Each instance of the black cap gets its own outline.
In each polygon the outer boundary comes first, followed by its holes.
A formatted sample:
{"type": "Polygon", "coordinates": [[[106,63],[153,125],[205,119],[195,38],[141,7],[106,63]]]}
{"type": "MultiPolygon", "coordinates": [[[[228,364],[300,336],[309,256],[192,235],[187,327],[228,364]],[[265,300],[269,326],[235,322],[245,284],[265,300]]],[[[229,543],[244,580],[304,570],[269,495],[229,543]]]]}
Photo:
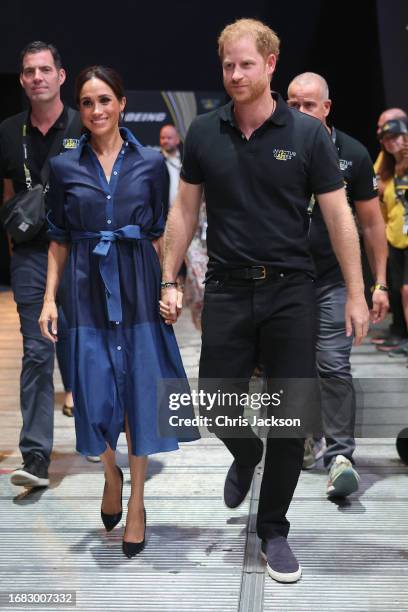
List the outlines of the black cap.
{"type": "Polygon", "coordinates": [[[389,134],[395,135],[404,134],[408,134],[408,125],[404,119],[394,119],[388,121],[382,125],[381,130],[378,137],[381,139],[385,136],[389,134]]]}

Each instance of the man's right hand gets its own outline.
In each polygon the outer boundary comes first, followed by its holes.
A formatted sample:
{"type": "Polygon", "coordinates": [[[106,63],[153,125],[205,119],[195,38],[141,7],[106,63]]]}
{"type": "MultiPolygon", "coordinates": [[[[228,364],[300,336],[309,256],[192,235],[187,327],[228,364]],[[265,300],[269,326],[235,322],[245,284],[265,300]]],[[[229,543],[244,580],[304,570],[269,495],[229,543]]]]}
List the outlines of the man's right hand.
{"type": "Polygon", "coordinates": [[[168,288],[163,288],[161,292],[161,300],[159,301],[160,307],[160,314],[163,318],[166,324],[170,325],[176,322],[181,312],[182,308],[183,292],[179,289],[175,287],[168,288]]]}

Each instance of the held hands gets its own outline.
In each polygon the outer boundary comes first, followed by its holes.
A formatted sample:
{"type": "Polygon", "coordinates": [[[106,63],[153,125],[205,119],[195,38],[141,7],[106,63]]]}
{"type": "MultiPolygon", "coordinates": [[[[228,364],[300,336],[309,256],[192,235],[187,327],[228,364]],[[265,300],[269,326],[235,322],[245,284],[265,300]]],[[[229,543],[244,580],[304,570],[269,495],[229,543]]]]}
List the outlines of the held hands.
{"type": "Polygon", "coordinates": [[[57,324],[58,314],[57,307],[55,301],[44,301],[42,311],[39,320],[40,329],[43,337],[50,340],[54,343],[56,343],[58,339],[57,336],[57,324]],[[51,329],[51,332],[48,330],[51,329]]]}
{"type": "Polygon", "coordinates": [[[349,337],[354,333],[354,345],[360,345],[364,337],[367,335],[369,322],[369,312],[365,298],[363,293],[353,296],[348,296],[345,308],[346,336],[349,337]]]}
{"type": "Polygon", "coordinates": [[[170,287],[168,288],[163,288],[161,292],[161,300],[159,301],[160,309],[160,314],[163,318],[166,324],[170,325],[176,322],[181,312],[182,308],[183,292],[179,287],[170,287]]]}
{"type": "Polygon", "coordinates": [[[378,289],[373,292],[372,297],[373,308],[370,312],[370,319],[373,324],[377,324],[383,321],[389,309],[388,292],[378,289]]]}

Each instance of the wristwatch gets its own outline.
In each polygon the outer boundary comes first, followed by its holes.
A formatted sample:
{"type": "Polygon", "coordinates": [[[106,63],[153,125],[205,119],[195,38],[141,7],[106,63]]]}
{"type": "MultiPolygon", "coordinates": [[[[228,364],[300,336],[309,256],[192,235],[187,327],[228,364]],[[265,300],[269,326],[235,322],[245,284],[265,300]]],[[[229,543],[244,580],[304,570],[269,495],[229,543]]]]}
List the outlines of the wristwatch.
{"type": "Polygon", "coordinates": [[[380,283],[376,283],[371,287],[371,291],[372,293],[377,290],[388,292],[388,288],[387,286],[380,283]]]}

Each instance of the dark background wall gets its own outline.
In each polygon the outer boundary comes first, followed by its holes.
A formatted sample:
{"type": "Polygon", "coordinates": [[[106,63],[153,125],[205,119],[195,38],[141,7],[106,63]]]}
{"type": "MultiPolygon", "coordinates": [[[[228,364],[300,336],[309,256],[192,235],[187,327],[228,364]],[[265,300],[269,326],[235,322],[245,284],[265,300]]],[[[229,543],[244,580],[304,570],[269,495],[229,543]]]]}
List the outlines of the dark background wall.
{"type": "Polygon", "coordinates": [[[388,2],[380,0],[377,3],[377,10],[379,30],[379,39],[384,79],[385,102],[387,107],[402,107],[407,111],[408,101],[408,80],[407,75],[408,53],[408,0],[400,0],[388,2]]]}
{"type": "MultiPolygon", "coordinates": [[[[104,63],[117,69],[122,74],[127,90],[222,90],[221,74],[215,41],[224,25],[240,17],[254,17],[263,20],[277,32],[282,42],[280,59],[272,87],[285,95],[288,84],[293,77],[303,71],[316,71],[328,80],[333,105],[332,120],[336,125],[362,141],[375,157],[378,150],[375,134],[376,119],[382,110],[390,106],[408,107],[408,80],[405,75],[408,53],[408,0],[343,0],[337,3],[326,0],[287,0],[273,1],[211,0],[133,1],[129,0],[88,2],[76,0],[64,3],[53,0],[2,0],[0,10],[2,52],[0,56],[0,120],[21,110],[23,99],[18,79],[20,50],[30,41],[38,39],[56,43],[61,53],[69,76],[62,92],[66,101],[72,103],[74,77],[84,66],[94,63],[104,63]]],[[[7,282],[8,262],[5,236],[0,229],[0,282],[7,282]]]]}
{"type": "MultiPolygon", "coordinates": [[[[59,47],[68,71],[68,79],[64,89],[64,97],[71,102],[74,76],[84,66],[93,63],[105,63],[118,69],[123,76],[127,89],[214,90],[223,88],[216,48],[216,38],[223,26],[236,18],[244,16],[258,17],[275,29],[282,40],[281,56],[273,87],[285,94],[287,86],[292,77],[305,70],[320,72],[327,78],[334,102],[333,118],[338,127],[350,132],[365,143],[374,155],[377,149],[374,134],[376,118],[386,104],[382,66],[384,41],[392,30],[392,23],[401,18],[408,4],[405,0],[343,0],[337,3],[320,0],[276,2],[270,1],[181,0],[146,2],[123,0],[119,2],[71,2],[7,0],[1,3],[1,36],[3,52],[0,56],[0,75],[16,75],[18,71],[18,52],[29,40],[40,39],[54,42],[59,47]],[[388,16],[387,27],[379,38],[378,16],[384,17],[385,12],[388,16]]],[[[0,101],[0,117],[10,113],[10,107],[19,103],[10,93],[6,110],[0,101]]]]}

